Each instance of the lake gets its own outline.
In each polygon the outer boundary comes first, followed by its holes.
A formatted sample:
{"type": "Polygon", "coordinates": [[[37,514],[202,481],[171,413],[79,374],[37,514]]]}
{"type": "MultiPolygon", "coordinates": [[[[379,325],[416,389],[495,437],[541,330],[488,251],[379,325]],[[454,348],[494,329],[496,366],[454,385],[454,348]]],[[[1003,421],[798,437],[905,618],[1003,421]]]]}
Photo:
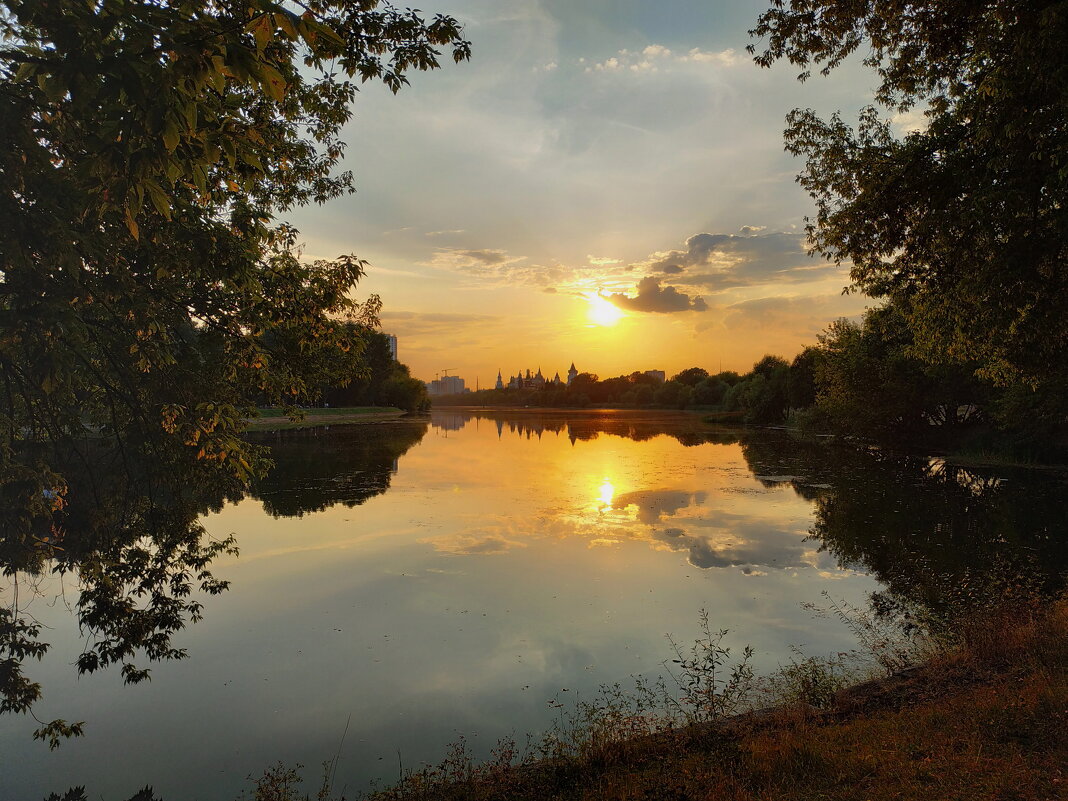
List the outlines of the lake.
{"type": "Polygon", "coordinates": [[[213,536],[235,535],[241,555],[218,557],[211,568],[231,589],[204,599],[203,619],[175,636],[188,659],[152,664],[152,681],[124,687],[117,668],[78,678],[72,666],[83,646],[69,608],[77,599],[76,580],[39,579],[36,599],[19,603],[43,624],[53,651],[26,671],[45,687],[38,717],[86,721],[86,735],[53,751],[29,738],[37,724],[26,716],[0,718],[0,798],[36,799],[84,783],[91,798],[125,799],[147,783],[166,799],[231,799],[272,762],[304,763],[312,793],[320,764],[341,750],[336,786],[357,791],[444,756],[447,744],[462,735],[483,755],[499,737],[543,731],[558,713],[554,705],[592,697],[598,686],[659,673],[672,654],[665,635],[692,642],[703,608],[734,650],[753,645],[757,670],[771,671],[800,647],[807,654],[830,654],[856,647],[848,628],[803,607],[832,598],[863,606],[871,592],[886,589],[936,605],[944,587],[976,582],[992,571],[1022,565],[1043,583],[1061,583],[1068,561],[1066,477],[1055,471],[961,468],[930,457],[898,455],[773,431],[714,429],[687,413],[486,411],[447,410],[420,420],[280,432],[259,438],[273,447],[276,468],[244,497],[205,505],[203,524],[213,536]]]}

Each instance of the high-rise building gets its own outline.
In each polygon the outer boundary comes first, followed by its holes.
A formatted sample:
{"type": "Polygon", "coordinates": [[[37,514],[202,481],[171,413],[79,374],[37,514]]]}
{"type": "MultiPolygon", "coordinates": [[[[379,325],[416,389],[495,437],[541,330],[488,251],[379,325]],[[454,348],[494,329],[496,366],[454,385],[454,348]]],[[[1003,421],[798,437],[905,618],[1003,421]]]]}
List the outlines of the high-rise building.
{"type": "Polygon", "coordinates": [[[428,394],[434,396],[460,394],[467,391],[464,379],[458,376],[448,376],[446,375],[427,384],[428,394]]]}
{"type": "Polygon", "coordinates": [[[398,361],[398,349],[397,338],[395,335],[387,334],[387,337],[391,356],[394,361],[398,361]]]}

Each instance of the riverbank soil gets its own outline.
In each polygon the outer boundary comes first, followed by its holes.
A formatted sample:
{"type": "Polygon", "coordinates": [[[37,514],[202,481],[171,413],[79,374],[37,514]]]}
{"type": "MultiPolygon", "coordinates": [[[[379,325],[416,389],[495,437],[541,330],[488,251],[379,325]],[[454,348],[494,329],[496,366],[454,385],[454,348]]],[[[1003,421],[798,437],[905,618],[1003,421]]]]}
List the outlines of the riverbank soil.
{"type": "Polygon", "coordinates": [[[824,709],[785,707],[712,725],[601,745],[578,757],[523,765],[449,766],[409,777],[402,785],[374,794],[375,801],[419,799],[535,799],[718,801],[813,799],[864,801],[912,800],[919,801],[1044,801],[1068,798],[1068,605],[1061,603],[1038,615],[986,622],[965,639],[965,644],[897,677],[844,690],[824,709]]]}

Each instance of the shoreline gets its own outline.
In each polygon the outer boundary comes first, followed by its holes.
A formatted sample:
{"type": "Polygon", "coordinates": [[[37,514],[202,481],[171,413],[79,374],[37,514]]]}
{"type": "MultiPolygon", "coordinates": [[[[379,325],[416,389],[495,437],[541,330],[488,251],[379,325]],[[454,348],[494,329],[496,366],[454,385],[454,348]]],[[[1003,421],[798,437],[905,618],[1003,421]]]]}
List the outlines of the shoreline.
{"type": "Polygon", "coordinates": [[[369,408],[306,409],[302,419],[294,420],[287,416],[279,414],[246,419],[248,431],[256,431],[263,432],[320,427],[344,424],[365,424],[390,421],[406,416],[408,412],[392,407],[375,407],[369,408]]]}

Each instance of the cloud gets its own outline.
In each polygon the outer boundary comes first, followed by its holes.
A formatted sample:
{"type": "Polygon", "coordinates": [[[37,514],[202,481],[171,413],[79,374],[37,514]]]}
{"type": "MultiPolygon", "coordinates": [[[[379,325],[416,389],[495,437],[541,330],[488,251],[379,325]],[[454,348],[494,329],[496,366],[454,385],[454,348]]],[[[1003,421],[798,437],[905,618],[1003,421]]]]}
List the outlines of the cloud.
{"type": "Polygon", "coordinates": [[[854,295],[828,294],[824,295],[797,297],[767,297],[748,300],[730,305],[725,309],[724,324],[727,329],[743,329],[750,330],[757,327],[778,327],[810,334],[821,331],[833,320],[842,317],[857,317],[871,301],[866,297],[854,295]]]}
{"type": "MultiPolygon", "coordinates": [[[[731,68],[746,61],[744,57],[738,55],[734,49],[727,49],[718,52],[702,51],[698,48],[693,48],[685,53],[676,53],[662,45],[654,43],[636,51],[625,49],[620,50],[614,55],[601,61],[596,61],[590,66],[585,66],[585,73],[655,73],[669,70],[679,65],[712,65],[719,67],[731,68]]],[[[578,63],[584,66],[587,62],[586,58],[580,58],[578,63]]]]}
{"type": "Polygon", "coordinates": [[[526,547],[526,543],[515,540],[508,539],[499,534],[488,534],[480,536],[461,534],[456,534],[419,540],[420,543],[431,544],[437,551],[457,555],[482,555],[502,553],[517,547],[526,547]]]}
{"type": "Polygon", "coordinates": [[[642,523],[655,524],[664,516],[674,516],[681,510],[690,506],[704,504],[708,494],[700,491],[693,493],[682,490],[645,490],[621,494],[612,501],[613,509],[625,509],[630,506],[637,507],[637,519],[642,523]]]}
{"type": "Polygon", "coordinates": [[[587,262],[592,265],[601,266],[606,266],[620,264],[621,260],[616,258],[595,256],[591,254],[587,254],[587,262]]]}
{"type": "Polygon", "coordinates": [[[686,240],[685,248],[656,252],[636,265],[647,273],[677,276],[672,282],[677,285],[698,286],[713,292],[767,283],[797,283],[821,280],[838,271],[837,267],[827,262],[814,260],[806,251],[807,240],[804,234],[792,232],[761,233],[765,228],[757,226],[743,226],[741,234],[703,233],[695,234],[686,240]]]}
{"type": "Polygon", "coordinates": [[[425,236],[430,237],[454,235],[465,233],[465,229],[450,229],[446,230],[430,231],[425,233],[425,236]]]}
{"type": "Polygon", "coordinates": [[[430,337],[455,336],[467,329],[476,330],[484,330],[501,319],[492,315],[452,313],[427,313],[407,311],[386,311],[380,315],[383,329],[401,338],[412,337],[430,337]]]}
{"type": "Polygon", "coordinates": [[[717,52],[702,51],[698,48],[693,48],[684,56],[680,56],[678,60],[685,62],[690,62],[706,64],[715,64],[720,66],[731,67],[743,62],[745,58],[738,55],[734,49],[730,48],[717,52]]]}
{"type": "Polygon", "coordinates": [[[930,123],[929,119],[922,110],[912,109],[907,111],[896,113],[890,117],[890,121],[893,126],[900,135],[907,135],[913,133],[920,133],[925,132],[928,128],[930,123]]]}
{"type": "Polygon", "coordinates": [[[637,294],[632,297],[622,294],[613,294],[605,296],[607,300],[621,308],[641,312],[668,313],[687,311],[705,311],[709,307],[701,297],[691,297],[670,286],[661,287],[661,280],[654,276],[646,276],[637,284],[637,294]]]}
{"type": "Polygon", "coordinates": [[[428,261],[421,262],[422,265],[458,273],[478,278],[483,287],[522,285],[546,290],[550,287],[575,294],[583,294],[601,289],[620,289],[630,285],[629,281],[612,282],[611,275],[621,263],[619,259],[589,256],[587,265],[569,266],[555,262],[548,265],[533,263],[524,256],[513,256],[505,250],[494,248],[469,249],[437,247],[428,261]]]}
{"type": "Polygon", "coordinates": [[[497,265],[508,261],[507,252],[500,250],[453,250],[452,253],[465,260],[486,265],[497,265]]]}

